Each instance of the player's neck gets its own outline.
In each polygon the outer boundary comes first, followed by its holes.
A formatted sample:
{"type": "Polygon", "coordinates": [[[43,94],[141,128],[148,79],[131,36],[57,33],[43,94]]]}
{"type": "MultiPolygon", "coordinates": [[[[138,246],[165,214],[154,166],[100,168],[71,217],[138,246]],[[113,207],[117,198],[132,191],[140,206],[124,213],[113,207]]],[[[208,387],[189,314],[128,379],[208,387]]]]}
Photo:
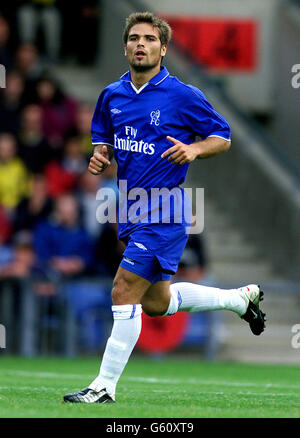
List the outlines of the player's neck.
{"type": "Polygon", "coordinates": [[[152,69],[148,71],[141,72],[137,72],[133,69],[131,67],[131,80],[135,87],[138,89],[148,82],[155,76],[160,72],[161,66],[159,65],[157,66],[156,66],[152,69]]]}

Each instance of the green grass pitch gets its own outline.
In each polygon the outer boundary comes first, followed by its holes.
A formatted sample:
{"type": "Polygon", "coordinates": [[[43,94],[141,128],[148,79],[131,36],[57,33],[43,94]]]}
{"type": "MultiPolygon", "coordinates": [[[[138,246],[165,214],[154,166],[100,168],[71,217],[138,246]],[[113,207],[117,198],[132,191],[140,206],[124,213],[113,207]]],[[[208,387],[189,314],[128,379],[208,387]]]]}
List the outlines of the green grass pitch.
{"type": "Polygon", "coordinates": [[[193,359],[189,360],[169,358],[158,361],[132,356],[118,384],[117,403],[101,405],[63,404],[62,399],[64,394],[86,387],[98,372],[100,359],[96,358],[81,358],[71,359],[46,357],[30,359],[2,356],[0,358],[0,417],[5,418],[19,417],[28,418],[74,418],[79,417],[96,418],[221,418],[300,418],[300,368],[296,366],[244,364],[232,363],[211,363],[193,359]]]}

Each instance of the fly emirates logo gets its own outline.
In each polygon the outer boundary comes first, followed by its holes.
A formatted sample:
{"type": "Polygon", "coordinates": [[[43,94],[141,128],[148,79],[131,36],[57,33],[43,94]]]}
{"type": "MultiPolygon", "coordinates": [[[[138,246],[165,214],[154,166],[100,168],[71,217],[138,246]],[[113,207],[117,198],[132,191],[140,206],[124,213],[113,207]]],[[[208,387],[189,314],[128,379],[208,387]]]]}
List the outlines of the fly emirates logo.
{"type": "Polygon", "coordinates": [[[143,140],[136,140],[137,134],[137,129],[130,126],[125,126],[125,133],[126,137],[124,138],[118,137],[115,133],[114,138],[114,147],[121,150],[134,152],[143,153],[149,155],[153,155],[155,151],[155,143],[148,143],[143,140]]]}

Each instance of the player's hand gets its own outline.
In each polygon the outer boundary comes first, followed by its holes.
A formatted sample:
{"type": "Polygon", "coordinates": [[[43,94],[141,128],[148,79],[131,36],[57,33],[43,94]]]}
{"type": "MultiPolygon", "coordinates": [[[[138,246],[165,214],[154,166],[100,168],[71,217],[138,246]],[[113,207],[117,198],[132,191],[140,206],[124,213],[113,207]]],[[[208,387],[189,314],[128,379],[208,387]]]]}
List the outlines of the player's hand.
{"type": "Polygon", "coordinates": [[[111,164],[109,160],[109,156],[107,146],[103,145],[102,148],[101,153],[99,152],[94,152],[94,153],[90,160],[89,164],[88,169],[91,173],[95,175],[99,175],[104,170],[111,164]]]}
{"type": "Polygon", "coordinates": [[[187,145],[172,137],[168,136],[167,135],[167,139],[173,143],[174,145],[164,152],[161,156],[161,158],[165,158],[168,157],[168,161],[172,162],[172,164],[177,164],[181,165],[192,162],[193,161],[197,158],[197,154],[193,148],[192,149],[191,145],[187,145]]]}

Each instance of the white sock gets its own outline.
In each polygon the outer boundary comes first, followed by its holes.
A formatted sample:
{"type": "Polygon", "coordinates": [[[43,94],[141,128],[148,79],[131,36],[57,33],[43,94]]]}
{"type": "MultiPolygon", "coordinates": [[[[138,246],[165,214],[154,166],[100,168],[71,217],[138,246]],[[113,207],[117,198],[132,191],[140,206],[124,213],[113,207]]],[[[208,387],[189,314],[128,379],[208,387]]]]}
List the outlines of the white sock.
{"type": "Polygon", "coordinates": [[[177,312],[187,312],[191,313],[203,311],[218,310],[226,309],[235,312],[240,316],[244,314],[247,310],[245,300],[237,293],[237,289],[229,289],[229,290],[203,286],[198,284],[183,282],[179,282],[171,285],[170,288],[171,297],[169,307],[164,316],[168,316],[177,312]]]}
{"type": "Polygon", "coordinates": [[[135,305],[113,305],[112,307],[114,322],[111,335],[107,342],[100,368],[99,374],[88,387],[98,392],[103,388],[106,388],[107,392],[114,398],[115,395],[116,385],[139,337],[141,330],[141,319],[142,307],[140,303],[135,305]]]}

